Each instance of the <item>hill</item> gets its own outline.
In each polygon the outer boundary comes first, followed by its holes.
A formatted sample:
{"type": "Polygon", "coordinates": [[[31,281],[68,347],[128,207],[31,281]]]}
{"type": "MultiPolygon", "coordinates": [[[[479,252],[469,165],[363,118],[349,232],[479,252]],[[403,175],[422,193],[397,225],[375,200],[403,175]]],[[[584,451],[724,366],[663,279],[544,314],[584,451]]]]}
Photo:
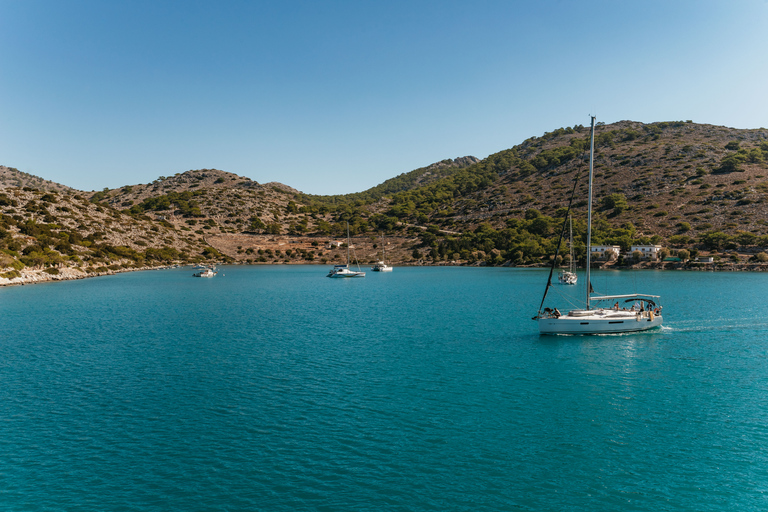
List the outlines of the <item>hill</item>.
{"type": "MultiPolygon", "coordinates": [[[[596,134],[595,202],[612,226],[631,222],[641,231],[667,239],[683,230],[694,236],[713,229],[740,230],[763,232],[768,210],[765,195],[768,191],[768,130],[739,130],[687,122],[643,124],[626,121],[607,126],[600,126],[596,134]],[[619,208],[611,207],[616,200],[626,205],[619,208]],[[680,226],[687,221],[691,227],[680,226]]],[[[566,205],[572,183],[578,173],[586,177],[587,128],[561,129],[527,141],[515,148],[519,158],[511,168],[500,173],[493,185],[453,203],[466,212],[459,220],[474,221],[507,215],[533,207],[551,213],[566,205]]],[[[586,179],[582,179],[577,195],[580,210],[585,210],[586,179]]]]}
{"type": "Polygon", "coordinates": [[[326,196],[301,195],[299,199],[303,203],[317,202],[323,204],[332,204],[362,201],[370,203],[400,192],[413,190],[450,176],[470,166],[480,162],[475,156],[466,156],[453,159],[448,159],[405,173],[401,174],[365,191],[351,194],[326,196]]]}
{"type": "MultiPolygon", "coordinates": [[[[596,152],[594,199],[597,209],[593,242],[621,245],[626,252],[633,243],[660,243],[691,251],[708,250],[765,250],[768,221],[768,129],[742,130],[683,122],[640,123],[625,121],[598,127],[595,138],[596,152]]],[[[488,262],[534,263],[554,252],[551,239],[559,227],[575,181],[580,175],[574,211],[576,235],[583,245],[585,238],[586,196],[589,130],[581,125],[550,132],[498,153],[451,176],[417,189],[392,195],[388,215],[424,225],[434,224],[437,236],[424,241],[433,259],[471,259],[462,249],[474,250],[483,246],[500,252],[488,262]],[[464,232],[466,241],[457,241],[455,236],[439,236],[439,231],[464,232]]]]}
{"type": "Polygon", "coordinates": [[[22,188],[27,187],[49,192],[68,192],[73,193],[77,192],[76,190],[64,185],[57,183],[20,171],[16,168],[0,165],[0,188],[9,188],[13,187],[22,188]]]}
{"type": "MultiPolygon", "coordinates": [[[[311,196],[281,183],[260,183],[217,169],[192,170],[143,184],[129,185],[88,195],[8,168],[0,185],[2,214],[2,247],[6,274],[24,268],[78,267],[87,270],[218,259],[247,262],[289,263],[342,261],[344,252],[329,241],[343,240],[348,222],[357,255],[364,263],[378,259],[383,245],[390,260],[398,264],[435,263],[539,265],[547,262],[557,248],[557,237],[573,187],[577,183],[573,214],[577,257],[584,258],[589,129],[580,125],[555,130],[480,160],[470,157],[446,160],[400,175],[366,191],[339,196],[311,196]]],[[[624,120],[610,125],[599,125],[596,134],[594,242],[619,245],[625,250],[636,243],[659,243],[682,255],[711,252],[720,260],[753,261],[768,245],[768,129],[744,130],[678,121],[646,124],[624,120]]]]}
{"type": "Polygon", "coordinates": [[[101,204],[93,203],[81,194],[49,192],[24,187],[0,189],[0,285],[53,279],[83,277],[131,269],[156,267],[182,261],[201,261],[212,258],[221,258],[220,254],[198,238],[173,228],[169,223],[151,219],[145,216],[133,216],[101,204]]]}

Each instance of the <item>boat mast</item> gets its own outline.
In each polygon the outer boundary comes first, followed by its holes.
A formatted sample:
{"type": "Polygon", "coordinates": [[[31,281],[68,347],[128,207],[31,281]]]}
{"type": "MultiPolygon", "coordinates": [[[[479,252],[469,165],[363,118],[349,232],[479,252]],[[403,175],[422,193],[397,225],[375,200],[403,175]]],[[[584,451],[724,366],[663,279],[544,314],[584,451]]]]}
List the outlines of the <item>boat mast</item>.
{"type": "Polygon", "coordinates": [[[350,257],[350,243],[349,224],[347,220],[347,267],[349,267],[350,260],[349,255],[350,257]]]}
{"type": "Polygon", "coordinates": [[[572,225],[572,215],[569,214],[570,228],[570,269],[569,269],[571,273],[574,273],[574,260],[573,262],[574,256],[573,240],[572,225]]]}
{"type": "Polygon", "coordinates": [[[595,116],[591,116],[590,153],[589,169],[588,192],[588,216],[586,258],[586,309],[590,310],[590,296],[591,282],[590,278],[591,256],[591,233],[592,201],[593,170],[594,158],[594,150],[595,116]]]}

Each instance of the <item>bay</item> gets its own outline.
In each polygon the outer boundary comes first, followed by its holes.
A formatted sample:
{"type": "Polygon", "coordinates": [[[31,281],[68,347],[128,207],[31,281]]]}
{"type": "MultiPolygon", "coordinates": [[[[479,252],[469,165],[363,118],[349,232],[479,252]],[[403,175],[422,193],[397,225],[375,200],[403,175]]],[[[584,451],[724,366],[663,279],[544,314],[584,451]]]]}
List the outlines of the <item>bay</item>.
{"type": "MultiPolygon", "coordinates": [[[[317,266],[225,267],[215,279],[193,279],[189,269],[126,273],[102,278],[0,289],[0,510],[100,510],[237,510],[766,510],[768,473],[768,319],[763,315],[768,279],[765,274],[643,271],[595,272],[592,283],[599,292],[643,292],[663,295],[665,327],[659,331],[616,336],[539,336],[533,317],[541,299],[547,272],[538,269],[397,267],[391,274],[368,273],[366,279],[332,280],[317,266]]],[[[556,287],[551,298],[556,304],[583,301],[581,287],[556,287]]]]}

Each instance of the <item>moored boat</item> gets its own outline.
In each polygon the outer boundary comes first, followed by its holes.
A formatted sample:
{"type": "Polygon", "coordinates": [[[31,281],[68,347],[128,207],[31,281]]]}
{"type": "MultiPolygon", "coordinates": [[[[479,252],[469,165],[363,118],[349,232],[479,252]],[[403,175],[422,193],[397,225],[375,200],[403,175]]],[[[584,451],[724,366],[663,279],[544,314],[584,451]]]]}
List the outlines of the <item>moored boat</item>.
{"type": "Polygon", "coordinates": [[[385,257],[385,247],[382,243],[382,260],[378,261],[371,269],[372,271],[381,272],[392,272],[393,268],[385,263],[386,258],[385,257]]]}
{"type": "Polygon", "coordinates": [[[390,272],[394,269],[392,267],[388,265],[383,261],[378,261],[371,269],[372,271],[383,272],[390,272]]]}
{"type": "Polygon", "coordinates": [[[354,271],[349,268],[350,256],[350,248],[349,225],[347,222],[347,259],[346,264],[335,265],[325,277],[339,278],[365,277],[365,272],[360,271],[358,266],[358,271],[354,271]]]}
{"type": "Polygon", "coordinates": [[[199,271],[201,272],[193,273],[194,278],[195,277],[200,277],[211,278],[215,276],[218,272],[216,272],[212,269],[211,268],[207,268],[204,270],[199,271]]]}

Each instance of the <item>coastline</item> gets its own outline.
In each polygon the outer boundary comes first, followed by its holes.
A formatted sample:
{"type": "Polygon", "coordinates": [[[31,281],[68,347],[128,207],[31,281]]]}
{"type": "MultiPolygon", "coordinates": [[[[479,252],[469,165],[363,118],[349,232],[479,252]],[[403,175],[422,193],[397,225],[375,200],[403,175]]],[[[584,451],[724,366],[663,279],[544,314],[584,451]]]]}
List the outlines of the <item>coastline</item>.
{"type": "Polygon", "coordinates": [[[0,287],[13,286],[21,286],[58,281],[66,281],[98,277],[128,272],[150,270],[159,270],[173,267],[165,264],[158,266],[151,266],[113,270],[109,269],[104,271],[92,272],[88,272],[76,267],[64,267],[58,268],[59,274],[51,274],[42,269],[23,269],[20,271],[21,277],[8,278],[0,277],[0,287]]]}
{"type": "MultiPolygon", "coordinates": [[[[76,267],[64,267],[58,268],[58,274],[51,274],[42,269],[22,269],[19,277],[9,278],[0,277],[0,287],[17,286],[100,277],[127,272],[169,269],[177,265],[159,265],[89,272],[76,267]]],[[[768,272],[768,263],[695,263],[691,264],[673,263],[646,262],[629,266],[601,265],[594,268],[600,270],[613,270],[617,271],[638,270],[650,270],[716,272],[768,272]]],[[[437,264],[430,264],[410,262],[394,264],[401,267],[424,266],[458,266],[485,267],[484,262],[471,264],[442,262],[437,264]]],[[[229,264],[240,265],[283,265],[306,264],[322,266],[329,263],[314,263],[306,262],[276,263],[265,263],[259,262],[251,263],[237,262],[229,264]]],[[[545,265],[517,266],[510,265],[501,265],[501,267],[516,268],[550,268],[545,265]]]]}

